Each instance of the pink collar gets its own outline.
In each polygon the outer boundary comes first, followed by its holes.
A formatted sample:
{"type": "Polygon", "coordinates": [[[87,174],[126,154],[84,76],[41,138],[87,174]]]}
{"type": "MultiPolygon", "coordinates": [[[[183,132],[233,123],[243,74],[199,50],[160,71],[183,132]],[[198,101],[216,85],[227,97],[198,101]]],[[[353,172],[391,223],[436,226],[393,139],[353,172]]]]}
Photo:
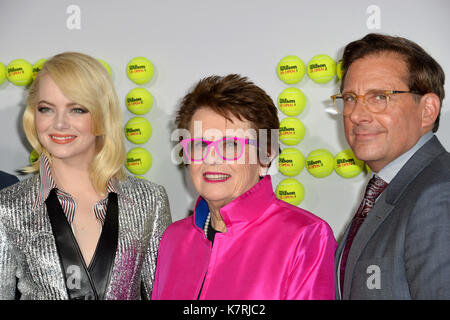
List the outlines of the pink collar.
{"type": "MultiPolygon", "coordinates": [[[[228,230],[230,231],[234,227],[240,225],[245,225],[258,218],[261,214],[275,199],[270,175],[267,175],[246,192],[235,199],[220,209],[220,212],[228,230]]],[[[209,210],[205,200],[200,196],[197,200],[194,215],[194,224],[202,231],[209,210]]]]}

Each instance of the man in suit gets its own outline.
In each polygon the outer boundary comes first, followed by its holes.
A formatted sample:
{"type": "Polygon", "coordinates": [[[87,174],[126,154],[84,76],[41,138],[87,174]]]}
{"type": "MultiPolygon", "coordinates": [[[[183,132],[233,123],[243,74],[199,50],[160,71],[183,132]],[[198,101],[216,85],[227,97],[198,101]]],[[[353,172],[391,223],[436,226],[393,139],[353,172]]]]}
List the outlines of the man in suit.
{"type": "Polygon", "coordinates": [[[0,189],[2,189],[19,181],[18,178],[13,175],[11,175],[2,171],[0,171],[0,189]]]}
{"type": "Polygon", "coordinates": [[[344,73],[341,85],[341,94],[332,97],[336,108],[343,115],[346,138],[356,157],[365,161],[371,169],[373,177],[369,183],[361,205],[345,232],[336,252],[336,298],[341,299],[450,299],[450,155],[443,147],[434,134],[438,128],[441,105],[444,97],[444,73],[440,65],[417,44],[407,39],[377,34],[369,34],[363,38],[346,45],[343,56],[344,73]]]}

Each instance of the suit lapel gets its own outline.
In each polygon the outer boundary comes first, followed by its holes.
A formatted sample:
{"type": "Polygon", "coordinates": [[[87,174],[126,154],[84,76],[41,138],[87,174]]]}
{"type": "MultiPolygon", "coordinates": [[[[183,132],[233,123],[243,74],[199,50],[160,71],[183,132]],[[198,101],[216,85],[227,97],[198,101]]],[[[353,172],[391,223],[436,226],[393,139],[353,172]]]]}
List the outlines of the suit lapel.
{"type": "Polygon", "coordinates": [[[351,226],[351,221],[347,226],[345,231],[341,238],[340,242],[338,244],[335,254],[335,296],[338,300],[342,299],[342,294],[340,291],[340,269],[342,252],[343,252],[346,240],[351,226]]]}
{"type": "Polygon", "coordinates": [[[387,203],[394,204],[396,203],[404,191],[413,180],[439,155],[446,152],[445,150],[436,137],[434,136],[412,156],[390,183],[389,190],[386,199],[387,203]]]}
{"type": "Polygon", "coordinates": [[[388,192],[389,192],[388,188],[380,196],[375,205],[371,210],[364,221],[355,237],[349,253],[345,273],[344,291],[342,295],[344,299],[348,299],[350,294],[351,285],[353,272],[357,262],[362,252],[371,238],[378,228],[391,213],[394,208],[393,205],[386,203],[385,199],[388,192]]]}
{"type": "MultiPolygon", "coordinates": [[[[370,212],[356,235],[349,253],[345,273],[344,291],[342,294],[343,299],[349,299],[350,295],[353,272],[358,261],[365,247],[376,231],[383,222],[393,211],[397,202],[410,183],[439,155],[446,151],[435,136],[434,136],[417,151],[407,162],[394,178],[384,192],[380,196],[375,205],[370,212]]],[[[339,247],[341,252],[346,239],[346,235],[341,242],[339,247]]],[[[338,265],[336,270],[340,270],[338,265]]]]}

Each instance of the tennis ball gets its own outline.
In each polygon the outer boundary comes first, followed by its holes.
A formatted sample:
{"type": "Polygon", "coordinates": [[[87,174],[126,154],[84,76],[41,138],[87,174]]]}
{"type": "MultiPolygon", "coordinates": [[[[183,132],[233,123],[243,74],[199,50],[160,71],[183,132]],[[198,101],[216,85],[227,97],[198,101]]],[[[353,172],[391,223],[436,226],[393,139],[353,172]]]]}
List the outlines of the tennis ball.
{"type": "Polygon", "coordinates": [[[282,143],[290,146],[298,144],[304,137],[305,133],[305,128],[303,124],[299,119],[292,117],[288,117],[283,119],[280,123],[279,134],[279,138],[282,143]]]}
{"type": "Polygon", "coordinates": [[[133,117],[126,123],[125,128],[125,135],[127,139],[131,142],[135,144],[141,144],[146,143],[149,139],[152,133],[152,128],[150,122],[146,118],[142,117],[133,117]]]}
{"type": "Polygon", "coordinates": [[[25,86],[31,83],[32,79],[32,65],[27,61],[23,59],[17,59],[10,62],[7,68],[7,77],[10,82],[18,86],[25,86]]]}
{"type": "Polygon", "coordinates": [[[152,157],[150,153],[145,149],[140,147],[136,147],[131,149],[127,154],[126,161],[126,168],[132,173],[137,175],[141,175],[146,173],[150,168],[152,164],[152,157]]]}
{"type": "Polygon", "coordinates": [[[303,185],[297,180],[293,178],[286,178],[279,183],[276,188],[276,197],[281,200],[293,205],[299,205],[304,198],[305,191],[303,185]]]}
{"type": "Polygon", "coordinates": [[[97,59],[105,68],[107,71],[110,77],[112,76],[112,71],[109,65],[105,61],[101,59],[97,59]]]}
{"type": "Polygon", "coordinates": [[[38,73],[42,68],[47,59],[44,58],[39,60],[33,65],[32,70],[32,79],[33,81],[36,77],[38,73]]]}
{"type": "Polygon", "coordinates": [[[29,156],[29,161],[30,165],[31,165],[38,160],[40,156],[36,150],[34,149],[33,149],[29,156]]]}
{"type": "Polygon", "coordinates": [[[144,57],[137,57],[132,59],[131,59],[127,66],[127,75],[130,80],[137,84],[145,84],[149,82],[153,76],[154,70],[152,63],[148,59],[144,57]]]}
{"type": "Polygon", "coordinates": [[[335,158],[335,169],[336,173],[345,178],[351,178],[355,177],[361,173],[364,168],[364,162],[356,158],[352,150],[350,149],[346,149],[337,154],[335,158]]]}
{"type": "Polygon", "coordinates": [[[336,71],[338,79],[341,80],[343,76],[344,70],[342,68],[342,60],[340,60],[336,66],[336,71]]]}
{"type": "Polygon", "coordinates": [[[0,86],[5,81],[6,77],[6,69],[3,63],[0,62],[0,86]]]}
{"type": "Polygon", "coordinates": [[[144,88],[138,87],[130,90],[126,96],[126,105],[129,111],[135,114],[140,115],[146,114],[152,107],[153,103],[153,98],[149,91],[144,88]]]}
{"type": "Polygon", "coordinates": [[[334,158],[332,154],[328,151],[324,149],[318,149],[309,153],[306,159],[306,167],[309,173],[315,177],[320,178],[326,177],[326,176],[330,175],[334,168],[334,158]]]}
{"type": "Polygon", "coordinates": [[[277,66],[277,74],[280,80],[287,84],[293,84],[297,83],[302,80],[305,73],[305,66],[302,60],[298,57],[294,55],[290,55],[285,57],[280,60],[277,66]]]}
{"type": "Polygon", "coordinates": [[[298,149],[294,148],[284,148],[278,158],[278,169],[283,175],[288,176],[296,176],[301,172],[304,167],[305,159],[302,153],[298,149]]]}
{"type": "Polygon", "coordinates": [[[278,107],[285,115],[290,116],[296,116],[300,114],[303,110],[306,104],[306,98],[303,92],[299,89],[294,87],[290,87],[282,91],[278,98],[278,107]]]}
{"type": "Polygon", "coordinates": [[[332,58],[324,54],[320,54],[313,57],[309,62],[307,66],[308,75],[310,79],[317,83],[321,84],[326,83],[333,79],[336,74],[336,63],[332,58]]]}

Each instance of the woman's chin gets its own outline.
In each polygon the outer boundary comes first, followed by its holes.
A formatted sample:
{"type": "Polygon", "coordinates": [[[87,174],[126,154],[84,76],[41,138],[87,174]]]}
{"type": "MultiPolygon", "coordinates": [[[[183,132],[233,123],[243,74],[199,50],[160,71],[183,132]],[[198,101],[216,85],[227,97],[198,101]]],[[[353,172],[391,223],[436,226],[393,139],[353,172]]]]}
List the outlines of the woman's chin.
{"type": "Polygon", "coordinates": [[[224,205],[231,201],[233,198],[232,196],[227,194],[223,192],[219,192],[218,190],[213,190],[215,191],[204,192],[200,194],[202,198],[206,200],[209,203],[220,204],[224,205]]]}

